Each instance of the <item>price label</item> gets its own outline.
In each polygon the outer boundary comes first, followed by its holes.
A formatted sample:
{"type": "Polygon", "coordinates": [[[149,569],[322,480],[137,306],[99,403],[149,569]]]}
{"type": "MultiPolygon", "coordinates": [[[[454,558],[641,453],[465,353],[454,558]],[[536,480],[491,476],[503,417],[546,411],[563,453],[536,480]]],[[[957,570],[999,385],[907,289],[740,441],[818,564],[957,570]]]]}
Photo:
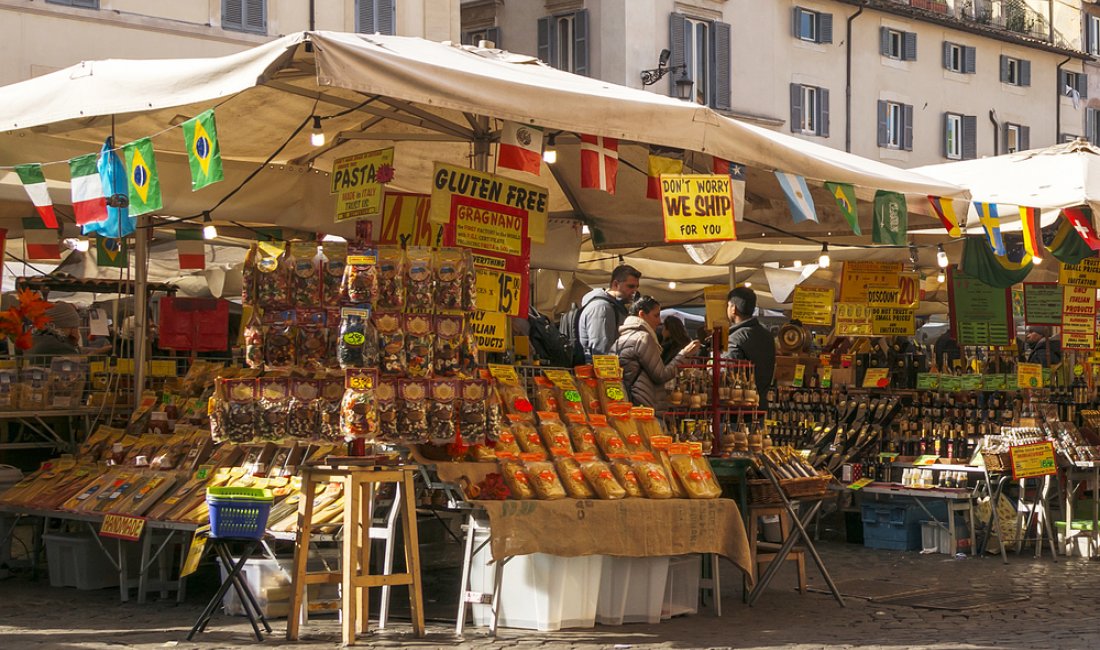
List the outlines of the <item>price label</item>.
{"type": "Polygon", "coordinates": [[[832,372],[832,367],[827,365],[821,368],[821,388],[831,388],[832,382],[831,378],[832,372]]]}
{"type": "Polygon", "coordinates": [[[622,375],[621,368],[619,362],[619,358],[615,355],[593,355],[592,362],[596,376],[601,379],[619,379],[622,375]]]}
{"type": "Polygon", "coordinates": [[[1017,366],[1017,384],[1019,388],[1028,388],[1033,389],[1043,387],[1043,369],[1040,364],[1032,363],[1019,363],[1017,366]]]}
{"type": "Polygon", "coordinates": [[[489,370],[492,377],[507,385],[518,385],[519,381],[519,377],[515,367],[498,364],[489,364],[489,370]]]}
{"type": "Polygon", "coordinates": [[[502,313],[515,317],[521,317],[520,313],[522,286],[522,275],[506,271],[478,268],[476,272],[477,308],[484,311],[502,313]]]}
{"type": "Polygon", "coordinates": [[[874,482],[874,480],[869,478],[862,478],[856,481],[855,481],[848,485],[848,489],[853,490],[859,490],[874,482]]]}
{"type": "Polygon", "coordinates": [[[868,368],[864,376],[862,388],[885,388],[889,386],[889,368],[868,368]]]}
{"type": "Polygon", "coordinates": [[[1010,447],[1010,456],[1012,463],[1012,473],[1013,479],[1037,477],[1056,474],[1057,470],[1053,443],[1049,441],[1010,447]]]}
{"type": "Polygon", "coordinates": [[[797,387],[801,387],[804,385],[805,365],[801,364],[797,364],[795,367],[794,376],[792,382],[792,386],[797,387]]]}

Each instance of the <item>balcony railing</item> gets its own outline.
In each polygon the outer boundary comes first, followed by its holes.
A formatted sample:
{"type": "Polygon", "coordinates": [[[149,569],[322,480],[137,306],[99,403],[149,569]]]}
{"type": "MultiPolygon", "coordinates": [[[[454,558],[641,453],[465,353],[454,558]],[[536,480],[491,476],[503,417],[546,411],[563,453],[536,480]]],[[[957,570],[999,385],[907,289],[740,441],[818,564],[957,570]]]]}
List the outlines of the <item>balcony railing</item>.
{"type": "Polygon", "coordinates": [[[1046,17],[1043,13],[1023,0],[893,0],[899,4],[904,4],[916,8],[953,17],[961,21],[986,26],[1043,40],[1050,40],[1050,26],[1046,17]]]}

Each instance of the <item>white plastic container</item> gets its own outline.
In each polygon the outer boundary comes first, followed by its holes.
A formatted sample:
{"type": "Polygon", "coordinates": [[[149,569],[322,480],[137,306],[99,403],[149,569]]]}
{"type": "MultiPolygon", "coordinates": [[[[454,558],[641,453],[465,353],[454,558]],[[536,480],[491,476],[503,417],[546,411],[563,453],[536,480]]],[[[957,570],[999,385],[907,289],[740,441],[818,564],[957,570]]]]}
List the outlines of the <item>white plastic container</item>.
{"type": "Polygon", "coordinates": [[[668,574],[665,587],[661,618],[666,619],[676,616],[688,614],[694,615],[698,612],[699,604],[701,569],[701,561],[703,556],[696,554],[669,558],[668,574]]]}
{"type": "MultiPolygon", "coordinates": [[[[82,590],[94,590],[119,586],[119,574],[90,534],[44,533],[42,537],[46,550],[49,577],[51,587],[75,587],[82,590]]],[[[114,546],[114,540],[105,540],[108,550],[114,546]]]]}
{"type": "Polygon", "coordinates": [[[935,521],[921,521],[922,547],[922,553],[927,554],[937,553],[953,555],[955,551],[950,548],[950,533],[945,524],[935,521]]]}
{"type": "Polygon", "coordinates": [[[666,585],[669,574],[669,557],[641,558],[604,557],[596,613],[596,622],[606,625],[620,625],[624,623],[660,623],[666,585]]]}
{"type": "MultiPolygon", "coordinates": [[[[250,558],[241,571],[265,618],[284,618],[288,615],[291,592],[291,577],[293,569],[293,558],[275,560],[267,558],[250,558]]],[[[310,615],[331,610],[327,604],[340,599],[339,585],[308,585],[307,594],[310,615]]],[[[234,587],[230,587],[223,598],[222,603],[226,614],[236,616],[245,616],[245,611],[234,587]]],[[[311,557],[307,563],[307,571],[319,571],[324,568],[317,557],[311,557]]],[[[228,570],[218,557],[218,564],[222,581],[227,577],[228,570]]],[[[339,567],[339,561],[334,557],[329,559],[330,566],[335,569],[339,567]]]]}
{"type": "MultiPolygon", "coordinates": [[[[593,628],[595,620],[603,560],[603,556],[563,557],[542,554],[514,556],[504,567],[498,624],[502,627],[546,631],[555,631],[565,628],[593,628]]],[[[487,545],[474,555],[471,564],[470,591],[488,594],[492,594],[494,565],[490,565],[491,553],[487,545]]],[[[492,619],[492,609],[490,604],[473,604],[471,608],[475,626],[489,626],[492,619]]]]}

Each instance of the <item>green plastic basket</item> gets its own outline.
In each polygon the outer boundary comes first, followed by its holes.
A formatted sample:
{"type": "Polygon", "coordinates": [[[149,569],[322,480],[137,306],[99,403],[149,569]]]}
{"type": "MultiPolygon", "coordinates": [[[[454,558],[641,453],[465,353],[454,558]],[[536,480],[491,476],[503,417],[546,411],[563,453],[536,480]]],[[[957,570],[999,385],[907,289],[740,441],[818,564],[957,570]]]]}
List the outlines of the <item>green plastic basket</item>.
{"type": "Polygon", "coordinates": [[[270,489],[266,489],[243,487],[209,487],[206,492],[208,500],[215,499],[241,501],[265,501],[269,502],[273,500],[273,495],[270,489]]]}

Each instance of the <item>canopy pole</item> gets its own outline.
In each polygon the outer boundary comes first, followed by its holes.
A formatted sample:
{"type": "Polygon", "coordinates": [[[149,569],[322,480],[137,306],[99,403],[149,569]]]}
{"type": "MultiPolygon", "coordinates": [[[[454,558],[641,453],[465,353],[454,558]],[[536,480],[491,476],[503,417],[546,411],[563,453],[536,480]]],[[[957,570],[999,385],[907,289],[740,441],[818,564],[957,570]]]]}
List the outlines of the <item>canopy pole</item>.
{"type": "Polygon", "coordinates": [[[474,136],[473,168],[478,171],[484,172],[488,172],[488,163],[490,144],[489,119],[487,116],[476,116],[477,125],[474,136]]]}
{"type": "Polygon", "coordinates": [[[145,227],[148,217],[143,215],[136,217],[134,258],[135,262],[134,307],[134,372],[135,408],[139,402],[145,386],[147,358],[147,348],[149,343],[148,330],[148,290],[149,238],[152,231],[145,227]]]}
{"type": "Polygon", "coordinates": [[[736,264],[732,263],[729,266],[729,286],[731,290],[736,287],[736,275],[737,269],[736,264]]]}

